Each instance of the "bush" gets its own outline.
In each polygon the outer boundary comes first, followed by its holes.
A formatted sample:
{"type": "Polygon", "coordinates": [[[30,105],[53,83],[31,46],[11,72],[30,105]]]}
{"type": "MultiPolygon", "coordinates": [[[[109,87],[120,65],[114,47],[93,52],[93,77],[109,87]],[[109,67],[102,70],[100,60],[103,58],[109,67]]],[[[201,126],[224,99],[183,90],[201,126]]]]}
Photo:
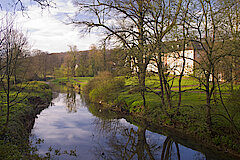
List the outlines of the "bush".
{"type": "Polygon", "coordinates": [[[125,82],[124,78],[120,77],[115,78],[108,72],[101,72],[98,76],[93,79],[89,81],[88,85],[85,88],[85,94],[86,92],[89,96],[90,100],[96,102],[103,101],[108,102],[112,102],[118,97],[118,93],[124,86],[125,82]]]}

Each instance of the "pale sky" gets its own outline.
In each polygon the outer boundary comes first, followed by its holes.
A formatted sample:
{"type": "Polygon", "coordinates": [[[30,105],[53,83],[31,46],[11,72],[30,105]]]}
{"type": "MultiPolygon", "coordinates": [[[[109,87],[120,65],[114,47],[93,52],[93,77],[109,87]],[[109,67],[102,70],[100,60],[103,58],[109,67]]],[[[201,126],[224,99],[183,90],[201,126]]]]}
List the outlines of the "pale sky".
{"type": "MultiPolygon", "coordinates": [[[[17,12],[17,16],[16,20],[18,28],[22,28],[23,32],[26,33],[32,49],[38,49],[52,53],[53,52],[64,52],[69,50],[68,45],[76,45],[79,50],[88,50],[91,45],[98,43],[99,35],[93,34],[88,34],[83,37],[82,34],[79,34],[79,30],[71,25],[67,25],[62,22],[66,20],[67,16],[73,16],[76,10],[76,8],[72,5],[71,0],[53,0],[56,4],[56,8],[51,8],[43,10],[35,3],[31,2],[31,0],[21,0],[27,5],[28,9],[23,14],[21,11],[17,12]]],[[[9,0],[4,0],[7,1],[9,0]]]]}

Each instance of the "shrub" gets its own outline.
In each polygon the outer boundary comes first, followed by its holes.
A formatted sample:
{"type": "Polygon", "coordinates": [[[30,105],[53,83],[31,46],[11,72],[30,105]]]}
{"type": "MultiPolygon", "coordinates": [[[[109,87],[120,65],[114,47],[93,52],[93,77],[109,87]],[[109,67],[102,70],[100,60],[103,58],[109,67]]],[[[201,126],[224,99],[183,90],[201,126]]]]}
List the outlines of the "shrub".
{"type": "Polygon", "coordinates": [[[88,94],[91,101],[99,102],[98,101],[112,102],[118,97],[118,93],[124,86],[125,82],[124,78],[120,77],[115,78],[108,72],[101,72],[98,76],[91,80],[85,88],[85,93],[87,93],[88,94]]]}

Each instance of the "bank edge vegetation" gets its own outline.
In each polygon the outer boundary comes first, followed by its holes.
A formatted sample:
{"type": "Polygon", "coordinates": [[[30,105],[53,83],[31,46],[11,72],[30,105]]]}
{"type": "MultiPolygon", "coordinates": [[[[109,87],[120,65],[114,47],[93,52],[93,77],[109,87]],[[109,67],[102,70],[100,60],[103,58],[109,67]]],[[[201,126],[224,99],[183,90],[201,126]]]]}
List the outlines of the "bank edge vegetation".
{"type": "MultiPolygon", "coordinates": [[[[68,23],[79,27],[82,32],[92,31],[96,28],[106,35],[100,47],[92,46],[90,50],[85,52],[79,52],[75,46],[70,46],[70,52],[59,54],[48,54],[38,50],[34,50],[34,55],[29,53],[26,37],[13,25],[14,19],[7,15],[2,19],[0,43],[1,51],[0,64],[1,82],[1,113],[5,117],[2,125],[4,129],[1,135],[1,142],[5,143],[5,136],[14,108],[26,100],[28,96],[22,96],[30,84],[29,80],[46,79],[52,76],[59,77],[65,76],[69,82],[74,76],[99,76],[91,80],[86,90],[92,100],[96,102],[115,104],[113,106],[119,105],[130,112],[134,112],[155,122],[166,125],[185,129],[199,136],[201,140],[228,148],[239,155],[240,151],[239,141],[240,133],[239,82],[239,40],[240,36],[239,27],[239,2],[227,0],[204,0],[172,1],[168,0],[150,1],[137,0],[129,1],[109,0],[95,1],[77,1],[73,4],[79,9],[75,17],[69,18],[68,23]],[[191,41],[201,48],[197,59],[190,58],[185,55],[186,47],[191,41]],[[177,75],[173,71],[180,66],[170,67],[165,64],[165,58],[172,54],[177,59],[182,59],[180,70],[177,75]],[[186,61],[193,60],[192,74],[185,75],[186,61]],[[158,69],[149,73],[148,67],[151,62],[158,69]],[[82,14],[87,16],[77,16],[82,14]]],[[[75,82],[81,84],[77,79],[73,78],[75,82]]]]}

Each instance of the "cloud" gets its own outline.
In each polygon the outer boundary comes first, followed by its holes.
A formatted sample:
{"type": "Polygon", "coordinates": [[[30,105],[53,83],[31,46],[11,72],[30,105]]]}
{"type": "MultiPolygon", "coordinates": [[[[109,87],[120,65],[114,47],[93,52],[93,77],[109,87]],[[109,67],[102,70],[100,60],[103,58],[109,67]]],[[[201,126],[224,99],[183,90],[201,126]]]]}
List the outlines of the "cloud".
{"type": "Polygon", "coordinates": [[[72,5],[71,0],[56,0],[56,8],[52,8],[43,10],[37,5],[29,5],[28,10],[23,13],[18,11],[17,16],[17,25],[21,27],[24,31],[28,32],[30,44],[32,44],[32,49],[39,49],[44,51],[53,52],[61,52],[68,51],[69,49],[68,45],[76,45],[79,50],[85,50],[89,49],[90,45],[98,42],[100,36],[96,34],[89,34],[84,37],[80,36],[79,31],[73,28],[73,26],[64,24],[63,21],[65,21],[67,16],[73,16],[76,10],[76,8],[72,5]]]}

